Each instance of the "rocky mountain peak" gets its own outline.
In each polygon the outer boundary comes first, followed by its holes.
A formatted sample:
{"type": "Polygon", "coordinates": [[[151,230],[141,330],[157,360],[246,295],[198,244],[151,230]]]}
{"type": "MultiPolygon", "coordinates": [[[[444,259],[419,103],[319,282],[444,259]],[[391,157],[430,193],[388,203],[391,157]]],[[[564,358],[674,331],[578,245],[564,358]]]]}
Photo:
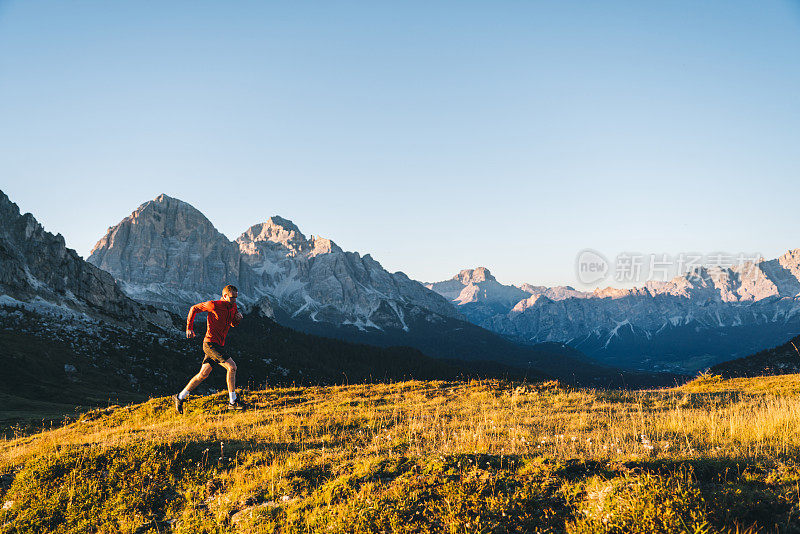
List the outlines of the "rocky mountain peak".
{"type": "Polygon", "coordinates": [[[529,297],[518,302],[511,310],[511,314],[524,312],[526,310],[535,306],[543,306],[550,303],[554,302],[543,294],[534,294],[529,297]]]}
{"type": "Polygon", "coordinates": [[[249,228],[233,243],[217,231],[208,219],[188,203],[160,194],[156,199],[147,202],[109,231],[95,248],[89,260],[110,272],[118,279],[123,290],[134,299],[184,313],[189,304],[218,297],[224,284],[234,284],[239,288],[241,304],[258,306],[265,315],[262,297],[268,298],[274,312],[285,320],[310,325],[321,323],[338,326],[353,326],[360,330],[389,328],[407,331],[411,328],[406,322],[418,317],[424,310],[447,317],[462,318],[449,302],[400,273],[392,275],[368,255],[344,251],[329,239],[315,236],[308,239],[292,221],[279,216],[274,216],[249,228]]]}
{"type": "Polygon", "coordinates": [[[157,322],[163,319],[143,311],[118,288],[111,275],[86,262],[73,250],[65,247],[65,240],[60,234],[54,235],[46,231],[30,213],[21,214],[19,208],[0,190],[0,296],[31,304],[36,308],[71,309],[79,312],[118,320],[122,318],[141,317],[149,321],[157,322]]]}
{"type": "Polygon", "coordinates": [[[443,296],[457,306],[469,305],[475,309],[478,314],[485,315],[496,313],[498,309],[509,308],[521,300],[528,297],[530,293],[513,286],[506,286],[499,283],[486,266],[463,270],[449,280],[425,284],[426,287],[443,296]]]}
{"type": "MultiPolygon", "coordinates": [[[[790,263],[794,263],[796,264],[800,263],[800,247],[795,249],[790,249],[785,253],[779,257],[779,259],[783,265],[790,263]]],[[[760,259],[763,261],[763,258],[760,259]]]]}
{"type": "Polygon", "coordinates": [[[609,286],[605,288],[595,288],[593,292],[593,296],[600,298],[620,298],[625,297],[630,295],[631,291],[628,289],[620,288],[616,288],[609,286]]]}
{"type": "MultiPolygon", "coordinates": [[[[800,249],[793,249],[788,251],[777,259],[778,264],[782,267],[784,274],[784,278],[789,279],[790,283],[789,287],[786,287],[787,296],[792,293],[796,296],[800,290],[800,284],[790,282],[800,282],[800,249]]],[[[762,259],[759,264],[760,265],[766,262],[762,259]]]]}
{"type": "Polygon", "coordinates": [[[171,309],[219,295],[221,288],[228,284],[236,284],[244,295],[248,294],[252,288],[249,268],[241,263],[238,246],[222,235],[201,212],[186,202],[163,194],[141,205],[130,215],[108,230],[105,236],[98,241],[87,261],[107,271],[123,283],[123,289],[138,300],[166,307],[171,309]]]}
{"type": "MultiPolygon", "coordinates": [[[[9,233],[15,229],[10,227],[10,223],[13,223],[17,231],[22,233],[29,240],[34,233],[43,232],[43,229],[36,219],[29,213],[22,214],[17,205],[9,199],[9,197],[0,190],[0,220],[4,221],[5,227],[1,229],[6,233],[9,233]]],[[[59,233],[55,238],[60,239],[63,244],[63,238],[59,233]]]]}
{"type": "Polygon", "coordinates": [[[554,301],[563,300],[569,298],[588,298],[593,295],[591,293],[577,290],[573,287],[568,285],[562,286],[555,286],[551,287],[539,285],[533,285],[528,283],[524,283],[515,287],[516,287],[532,295],[537,295],[542,294],[554,301]]]}
{"type": "Polygon", "coordinates": [[[311,255],[328,254],[326,253],[342,252],[343,250],[330,239],[312,235],[310,240],[311,248],[311,255]]]}
{"type": "Polygon", "coordinates": [[[300,236],[304,237],[302,233],[297,226],[290,220],[282,217],[278,215],[275,215],[267,219],[266,224],[272,227],[282,229],[287,232],[294,232],[300,236]]]}
{"type": "Polygon", "coordinates": [[[210,232],[215,235],[222,236],[208,219],[198,210],[190,204],[181,200],[162,194],[153,200],[143,204],[131,215],[142,222],[147,221],[152,222],[157,229],[163,229],[169,233],[190,233],[196,229],[205,232],[210,232]]]}
{"type": "Polygon", "coordinates": [[[522,283],[522,284],[514,286],[531,294],[537,294],[544,293],[548,288],[547,286],[539,285],[533,285],[529,283],[522,283]]]}
{"type": "Polygon", "coordinates": [[[153,237],[159,234],[164,237],[172,237],[183,240],[196,239],[197,235],[202,236],[203,240],[227,240],[201,212],[188,203],[162,193],[154,199],[143,203],[127,217],[115,226],[109,228],[105,236],[98,241],[91,252],[88,261],[105,269],[110,270],[101,265],[108,250],[115,247],[113,240],[128,236],[128,232],[119,232],[123,228],[137,228],[136,232],[145,233],[153,237]]]}
{"type": "Polygon", "coordinates": [[[268,218],[266,222],[257,224],[252,226],[247,230],[236,240],[240,246],[262,242],[276,243],[296,253],[308,251],[312,247],[304,235],[300,230],[292,221],[276,215],[272,217],[268,218]]]}
{"type": "Polygon", "coordinates": [[[463,284],[478,283],[488,281],[496,281],[495,277],[490,272],[488,268],[484,267],[478,267],[474,269],[466,269],[459,272],[453,279],[459,281],[463,284]]]}

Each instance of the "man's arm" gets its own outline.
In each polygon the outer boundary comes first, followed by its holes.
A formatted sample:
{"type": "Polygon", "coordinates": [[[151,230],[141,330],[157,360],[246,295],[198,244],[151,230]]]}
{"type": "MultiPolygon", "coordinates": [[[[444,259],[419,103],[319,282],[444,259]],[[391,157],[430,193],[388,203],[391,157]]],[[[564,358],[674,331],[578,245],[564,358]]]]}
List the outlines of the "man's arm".
{"type": "Polygon", "coordinates": [[[235,327],[239,325],[240,324],[243,317],[243,315],[239,312],[237,307],[234,316],[230,324],[231,327],[235,327]]]}
{"type": "Polygon", "coordinates": [[[191,307],[187,318],[186,331],[186,337],[191,338],[195,337],[193,329],[194,318],[197,313],[202,312],[207,312],[211,310],[211,301],[201,303],[197,304],[191,307]]]}

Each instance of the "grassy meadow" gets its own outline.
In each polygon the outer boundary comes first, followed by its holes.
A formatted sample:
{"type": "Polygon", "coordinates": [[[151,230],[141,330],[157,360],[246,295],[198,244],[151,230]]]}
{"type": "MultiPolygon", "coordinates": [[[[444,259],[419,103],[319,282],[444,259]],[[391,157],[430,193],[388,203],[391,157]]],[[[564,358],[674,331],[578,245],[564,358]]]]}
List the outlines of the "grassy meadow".
{"type": "Polygon", "coordinates": [[[524,384],[497,381],[429,382],[270,389],[242,394],[254,409],[234,414],[224,409],[225,394],[191,399],[183,416],[176,414],[169,398],[156,398],[137,405],[114,406],[85,413],[77,421],[37,433],[13,432],[0,443],[0,533],[60,532],[203,533],[230,532],[497,532],[800,532],[800,375],[727,380],[707,375],[678,388],[641,391],[570,389],[553,382],[524,384]]]}

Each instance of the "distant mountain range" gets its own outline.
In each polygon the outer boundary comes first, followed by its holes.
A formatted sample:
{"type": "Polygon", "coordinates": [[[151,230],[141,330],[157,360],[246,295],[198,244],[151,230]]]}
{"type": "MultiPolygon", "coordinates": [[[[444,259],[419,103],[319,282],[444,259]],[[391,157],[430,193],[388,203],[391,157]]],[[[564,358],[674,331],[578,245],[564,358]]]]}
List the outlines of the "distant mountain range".
{"type": "Polygon", "coordinates": [[[463,319],[462,315],[445,299],[399,272],[390,274],[368,254],[344,251],[329,239],[317,237],[306,238],[292,222],[276,216],[251,227],[234,241],[228,241],[203,214],[188,203],[161,194],[156,199],[146,202],[108,231],[96,245],[87,261],[112,274],[130,297],[180,312],[197,301],[219,296],[222,287],[229,283],[237,285],[245,302],[254,303],[265,297],[293,319],[341,325],[351,325],[358,330],[375,329],[409,329],[408,322],[418,315],[463,319]]]}
{"type": "MultiPolygon", "coordinates": [[[[197,369],[202,358],[201,340],[205,326],[198,325],[198,339],[186,340],[184,333],[186,308],[179,315],[126,296],[109,273],[81,259],[73,250],[66,248],[63,237],[47,232],[31,214],[21,214],[18,207],[0,190],[0,345],[6,372],[0,374],[0,426],[29,417],[56,417],[72,412],[75,405],[94,406],[114,402],[141,401],[151,395],[177,391],[197,369]]],[[[307,334],[276,324],[270,302],[262,300],[250,305],[241,325],[229,335],[227,347],[239,365],[239,385],[254,387],[279,384],[324,384],[413,379],[501,378],[539,380],[554,377],[526,364],[513,367],[494,361],[465,361],[461,359],[435,359],[409,347],[381,347],[352,343],[307,334]]],[[[210,263],[213,275],[223,277],[226,269],[237,269],[223,251],[210,263]]],[[[224,374],[218,374],[204,384],[200,392],[224,386],[224,374]]],[[[521,347],[516,355],[558,356],[558,350],[549,353],[521,347]]],[[[206,277],[205,266],[187,266],[187,276],[206,277]]],[[[568,377],[570,357],[563,357],[564,377],[568,377]]],[[[151,258],[141,270],[157,269],[151,258]]],[[[190,295],[204,297],[201,286],[190,295]]],[[[499,336],[470,325],[490,337],[499,336]]],[[[207,291],[218,294],[220,288],[215,285],[207,291]]]]}
{"type": "Polygon", "coordinates": [[[608,288],[591,292],[578,291],[568,286],[548,287],[525,284],[518,287],[500,284],[486,268],[462,271],[449,280],[425,285],[448,299],[473,323],[524,343],[561,342],[578,349],[596,360],[618,367],[681,372],[693,372],[726,360],[744,356],[783,342],[800,333],[800,249],[789,251],[778,259],[760,261],[728,269],[702,267],[666,282],[649,282],[643,287],[628,289],[608,288]]]}
{"type": "Polygon", "coordinates": [[[183,327],[189,304],[219,296],[222,285],[233,282],[243,290],[245,319],[231,337],[231,348],[239,363],[243,383],[334,383],[366,380],[441,379],[461,377],[558,378],[574,383],[601,385],[639,385],[664,383],[672,378],[623,372],[588,361],[579,351],[557,344],[522,346],[461,319],[461,315],[443,298],[399,273],[388,274],[370,257],[346,253],[325,239],[305,238],[290,222],[277,218],[249,229],[239,241],[248,254],[239,251],[240,244],[227,241],[201,214],[186,204],[162,195],[111,230],[98,247],[108,265],[115,262],[122,270],[118,280],[65,247],[63,237],[46,232],[31,214],[24,214],[0,191],[0,339],[6,360],[25,371],[3,375],[0,397],[6,394],[92,404],[110,398],[119,399],[177,387],[198,367],[199,345],[185,339],[183,327]],[[421,307],[428,302],[443,313],[421,307]]]}
{"type": "Polygon", "coordinates": [[[250,227],[233,242],[219,232],[202,213],[187,203],[163,194],[141,205],[102,236],[86,262],[64,246],[63,238],[46,233],[30,214],[23,215],[3,194],[0,217],[7,222],[0,232],[0,289],[4,302],[26,302],[28,306],[60,306],[113,321],[132,315],[149,324],[163,325],[176,319],[169,312],[183,316],[192,303],[219,297],[222,286],[231,283],[238,285],[244,309],[306,333],[379,346],[410,346],[432,357],[474,361],[490,361],[570,379],[606,381],[619,374],[615,369],[688,373],[775,346],[800,333],[800,250],[790,251],[778,258],[730,269],[702,268],[667,282],[649,282],[642,288],[581,291],[569,286],[504,285],[484,267],[462,271],[449,280],[424,284],[413,280],[401,272],[389,273],[371,255],[344,251],[331,240],[318,236],[306,237],[294,223],[276,215],[250,227]]]}
{"type": "Polygon", "coordinates": [[[462,271],[449,280],[424,284],[411,280],[402,272],[390,273],[368,254],[346,252],[329,239],[316,236],[306,237],[294,223],[277,215],[251,227],[234,241],[227,240],[202,213],[184,201],[162,195],[139,206],[134,212],[109,230],[94,248],[88,261],[114,275],[125,293],[136,300],[178,312],[196,301],[219,296],[220,288],[227,283],[238,284],[245,304],[271,308],[279,323],[314,334],[380,345],[407,344],[434,356],[481,360],[495,359],[511,365],[570,366],[582,352],[604,365],[646,371],[691,372],[780,343],[800,332],[800,250],[791,251],[780,258],[730,269],[702,268],[667,282],[650,282],[640,288],[581,291],[569,286],[503,285],[484,267],[462,271]],[[534,347],[538,354],[520,353],[519,343],[534,347]]]}
{"type": "Polygon", "coordinates": [[[605,379],[618,371],[589,360],[577,350],[559,343],[521,345],[467,321],[464,315],[445,298],[399,272],[389,273],[371,255],[344,251],[329,239],[316,236],[307,239],[293,222],[276,215],[248,229],[233,242],[224,237],[202,213],[187,203],[163,194],[139,207],[100,238],[87,261],[112,274],[128,296],[141,302],[182,313],[198,301],[219,297],[222,287],[230,282],[238,286],[243,306],[264,309],[282,325],[312,334],[381,346],[411,346],[430,356],[471,361],[493,361],[522,368],[533,368],[555,376],[605,379]]]}

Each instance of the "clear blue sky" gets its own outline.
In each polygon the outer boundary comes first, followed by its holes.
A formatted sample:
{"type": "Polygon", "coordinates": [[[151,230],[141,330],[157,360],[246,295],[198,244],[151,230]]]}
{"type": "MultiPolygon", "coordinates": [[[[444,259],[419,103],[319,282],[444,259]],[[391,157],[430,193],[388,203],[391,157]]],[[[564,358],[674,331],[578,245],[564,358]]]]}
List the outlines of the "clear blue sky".
{"type": "Polygon", "coordinates": [[[370,253],[387,268],[426,282],[448,278],[463,268],[485,265],[504,283],[575,284],[574,259],[587,246],[613,257],[617,252],[758,252],[772,258],[800,244],[800,3],[787,1],[553,2],[521,1],[473,2],[279,2],[0,1],[0,188],[85,257],[107,228],[162,192],[194,204],[230,239],[275,213],[292,220],[306,233],[330,237],[347,250],[370,253]]]}

